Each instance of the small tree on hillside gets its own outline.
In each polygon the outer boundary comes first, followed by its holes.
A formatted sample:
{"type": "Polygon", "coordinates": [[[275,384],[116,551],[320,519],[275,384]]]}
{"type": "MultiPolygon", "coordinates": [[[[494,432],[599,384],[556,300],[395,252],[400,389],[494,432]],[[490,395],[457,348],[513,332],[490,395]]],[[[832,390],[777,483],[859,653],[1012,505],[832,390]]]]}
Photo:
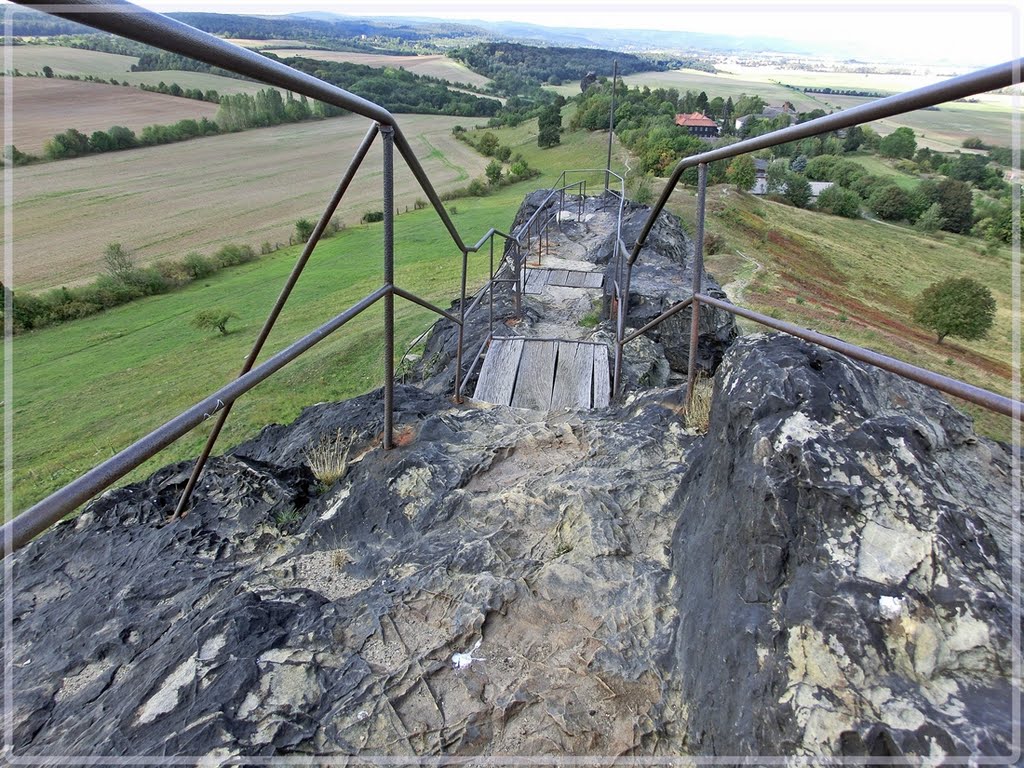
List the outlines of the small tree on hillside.
{"type": "Polygon", "coordinates": [[[899,127],[891,134],[881,139],[879,146],[879,153],[886,157],[899,158],[913,158],[916,148],[916,139],[913,130],[907,127],[899,127]]]}
{"type": "Polygon", "coordinates": [[[860,218],[860,198],[857,194],[838,185],[834,185],[822,191],[818,198],[816,205],[817,209],[831,214],[848,218],[860,218]]]}
{"type": "Polygon", "coordinates": [[[784,158],[779,158],[772,161],[767,167],[765,180],[766,184],[766,192],[769,194],[781,194],[784,192],[787,178],[790,172],[788,163],[784,158]]]}
{"type": "Polygon", "coordinates": [[[810,201],[812,196],[812,191],[809,183],[805,176],[795,173],[791,173],[786,176],[785,189],[783,195],[789,203],[799,208],[806,208],[810,201]]]}
{"type": "Polygon", "coordinates": [[[104,256],[105,271],[113,278],[119,282],[126,284],[130,283],[135,270],[133,259],[119,242],[107,244],[104,256]]]}
{"type": "Polygon", "coordinates": [[[931,285],[923,292],[916,305],[914,312],[914,319],[937,334],[937,343],[941,344],[946,336],[953,336],[969,340],[983,338],[994,323],[996,303],[989,289],[974,279],[965,278],[949,278],[931,285]]]}
{"type": "Polygon", "coordinates": [[[728,167],[726,174],[730,183],[734,184],[739,191],[746,192],[750,190],[754,185],[756,178],[756,171],[753,159],[748,155],[741,155],[733,160],[728,167]]]}
{"type": "Polygon", "coordinates": [[[223,335],[228,335],[227,324],[231,319],[237,319],[238,316],[232,312],[217,308],[198,311],[190,323],[198,329],[216,329],[223,335]]]}
{"type": "Polygon", "coordinates": [[[45,78],[54,78],[54,72],[50,66],[46,65],[42,69],[43,74],[45,78]]]}
{"type": "Polygon", "coordinates": [[[942,228],[945,223],[939,203],[932,203],[918,218],[914,225],[915,229],[924,232],[934,232],[942,228]]]}
{"type": "Polygon", "coordinates": [[[307,243],[315,228],[315,225],[309,219],[301,218],[295,222],[296,238],[299,243],[307,243]]]}
{"type": "Polygon", "coordinates": [[[502,164],[496,158],[489,163],[485,169],[485,174],[488,180],[491,185],[497,185],[500,181],[502,173],[502,164]]]}

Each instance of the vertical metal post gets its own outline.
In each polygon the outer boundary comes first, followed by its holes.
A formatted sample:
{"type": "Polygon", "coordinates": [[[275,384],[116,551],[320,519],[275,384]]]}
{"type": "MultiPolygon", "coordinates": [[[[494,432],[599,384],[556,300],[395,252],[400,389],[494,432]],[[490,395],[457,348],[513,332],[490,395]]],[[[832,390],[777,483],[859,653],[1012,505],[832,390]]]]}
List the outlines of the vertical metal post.
{"type": "Polygon", "coordinates": [[[514,244],[515,291],[515,306],[517,318],[522,319],[522,303],[521,299],[523,286],[522,287],[523,269],[522,265],[523,259],[522,251],[518,239],[514,244]]]}
{"type": "Polygon", "coordinates": [[[490,291],[490,310],[487,319],[487,336],[495,336],[495,237],[493,232],[490,236],[490,279],[489,283],[490,291]]]}
{"type": "Polygon", "coordinates": [[[617,315],[616,330],[616,345],[613,378],[613,397],[617,399],[621,394],[621,374],[623,355],[625,330],[630,298],[630,292],[632,264],[627,261],[624,284],[620,285],[617,301],[616,311],[617,315]]]}
{"type": "Polygon", "coordinates": [[[464,336],[466,313],[466,298],[468,255],[468,251],[464,249],[462,253],[462,266],[460,300],[460,317],[456,355],[455,388],[455,402],[461,404],[463,400],[461,389],[464,336]]]}
{"type": "Polygon", "coordinates": [[[700,306],[697,296],[701,293],[703,281],[703,248],[707,175],[707,163],[700,163],[698,167],[699,180],[698,185],[697,218],[694,251],[694,258],[692,284],[692,294],[694,298],[691,307],[691,324],[690,345],[688,359],[687,386],[686,405],[689,409],[696,380],[700,306]]]}
{"type": "Polygon", "coordinates": [[[615,106],[615,91],[617,76],[617,58],[613,63],[613,73],[608,137],[607,160],[605,175],[604,188],[605,193],[609,192],[610,178],[610,172],[612,149],[614,124],[615,106]]]}
{"type": "MultiPolygon", "coordinates": [[[[390,289],[394,284],[394,129],[390,126],[380,126],[383,146],[384,272],[384,282],[390,289]]],[[[393,449],[394,354],[394,293],[391,289],[384,297],[384,334],[385,338],[384,385],[384,421],[383,446],[385,450],[393,449]]]]}

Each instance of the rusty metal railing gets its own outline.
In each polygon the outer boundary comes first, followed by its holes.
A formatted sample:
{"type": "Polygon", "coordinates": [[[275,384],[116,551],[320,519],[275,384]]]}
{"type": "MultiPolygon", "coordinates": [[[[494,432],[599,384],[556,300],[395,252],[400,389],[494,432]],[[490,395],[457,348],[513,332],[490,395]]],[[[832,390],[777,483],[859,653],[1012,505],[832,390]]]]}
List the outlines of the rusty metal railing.
{"type": "Polygon", "coordinates": [[[621,370],[624,345],[692,305],[690,347],[687,376],[687,405],[693,391],[697,373],[696,362],[701,304],[712,306],[828,348],[1017,420],[1024,420],[1024,404],[999,394],[896,359],[708,296],[703,289],[704,276],[703,243],[708,163],[884,118],[1020,83],[1024,59],[1017,59],[976,72],[844,110],[803,123],[685,158],[678,163],[647,218],[625,262],[625,273],[616,338],[616,351],[613,376],[613,395],[621,396],[621,370]],[[698,167],[698,198],[691,297],[674,305],[642,328],[627,335],[625,329],[632,269],[655,223],[686,170],[698,167]]]}
{"type": "Polygon", "coordinates": [[[465,322],[468,257],[498,232],[491,230],[476,246],[467,247],[395,119],[386,109],[337,87],[262,56],[122,0],[66,0],[58,5],[16,1],[23,5],[189,57],[353,112],[373,121],[310,236],[248,354],[238,377],[206,398],[9,521],[0,530],[0,550],[4,557],[193,429],[212,418],[217,418],[174,511],[175,517],[186,512],[195,487],[236,399],[379,301],[384,302],[384,426],[381,439],[384,449],[393,447],[394,352],[394,298],[398,296],[456,322],[460,328],[454,394],[461,392],[462,352],[465,322]],[[383,286],[261,364],[255,363],[324,231],[377,136],[383,141],[383,286]],[[394,151],[397,147],[461,255],[460,313],[457,317],[394,283],[394,151]]]}

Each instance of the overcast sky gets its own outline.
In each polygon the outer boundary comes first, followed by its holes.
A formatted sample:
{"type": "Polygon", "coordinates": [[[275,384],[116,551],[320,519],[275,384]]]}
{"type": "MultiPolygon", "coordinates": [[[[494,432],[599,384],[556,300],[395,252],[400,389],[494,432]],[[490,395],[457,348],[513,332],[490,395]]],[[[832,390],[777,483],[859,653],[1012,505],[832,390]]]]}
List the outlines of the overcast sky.
{"type": "Polygon", "coordinates": [[[866,57],[888,54],[887,58],[910,61],[952,61],[973,65],[992,64],[1021,56],[1021,20],[1020,3],[950,2],[918,0],[891,3],[869,0],[855,3],[799,0],[784,4],[769,2],[688,2],[681,0],[526,0],[491,2],[484,0],[381,0],[359,3],[337,0],[137,0],[138,4],[156,11],[191,11],[274,14],[316,10],[353,15],[400,16],[425,16],[454,19],[513,20],[559,27],[645,28],[783,38],[799,40],[814,36],[817,40],[863,51],[866,57]]]}

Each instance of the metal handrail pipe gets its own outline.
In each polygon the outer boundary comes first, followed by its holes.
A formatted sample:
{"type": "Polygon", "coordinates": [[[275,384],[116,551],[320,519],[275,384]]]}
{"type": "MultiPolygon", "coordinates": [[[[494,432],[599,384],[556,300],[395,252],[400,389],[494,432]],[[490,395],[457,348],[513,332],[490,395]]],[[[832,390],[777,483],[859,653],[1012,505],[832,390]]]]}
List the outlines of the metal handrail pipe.
{"type": "Polygon", "coordinates": [[[1003,88],[1020,82],[1024,59],[1015,59],[989,68],[910,91],[877,100],[733,144],[684,158],[676,166],[645,223],[629,257],[630,264],[635,262],[657,218],[670,198],[684,171],[700,164],[733,158],[739,155],[884,118],[987,91],[1003,88]]]}
{"type": "Polygon", "coordinates": [[[385,285],[310,333],[296,341],[247,373],[237,378],[104,462],[36,504],[8,522],[0,530],[0,553],[5,557],[23,546],[34,537],[203,422],[294,360],[391,292],[394,286],[385,285]]]}
{"type": "Polygon", "coordinates": [[[395,285],[393,289],[394,294],[409,301],[433,312],[445,318],[458,325],[461,324],[460,319],[454,315],[440,308],[426,300],[408,291],[395,285]]]}
{"type": "Polygon", "coordinates": [[[649,322],[641,328],[631,333],[623,338],[622,343],[624,345],[637,338],[652,329],[656,327],[669,318],[682,311],[693,303],[693,297],[691,296],[673,306],[654,319],[649,322]]]}
{"type": "Polygon", "coordinates": [[[18,4],[198,60],[268,84],[296,92],[363,116],[385,125],[396,125],[396,120],[390,112],[377,104],[271,59],[124,0],[62,0],[52,3],[30,2],[26,0],[13,0],[18,4]]]}
{"type": "Polygon", "coordinates": [[[999,394],[858,346],[757,312],[701,293],[694,297],[702,304],[707,304],[794,336],[954,396],[1005,416],[1024,421],[1024,404],[999,394]]]}
{"type": "Polygon", "coordinates": [[[474,246],[467,247],[467,252],[472,253],[478,252],[485,242],[490,238],[495,235],[499,236],[507,240],[512,240],[518,243],[518,240],[512,236],[495,228],[491,228],[474,246]]]}
{"type": "MultiPolygon", "coordinates": [[[[553,188],[543,202],[538,207],[532,216],[523,224],[518,228],[519,234],[513,235],[513,239],[519,241],[522,232],[534,224],[536,218],[546,207],[556,193],[575,187],[581,186],[582,182],[575,182],[571,184],[566,184],[560,187],[553,188]]],[[[563,171],[563,175],[567,172],[563,171]]]]}

